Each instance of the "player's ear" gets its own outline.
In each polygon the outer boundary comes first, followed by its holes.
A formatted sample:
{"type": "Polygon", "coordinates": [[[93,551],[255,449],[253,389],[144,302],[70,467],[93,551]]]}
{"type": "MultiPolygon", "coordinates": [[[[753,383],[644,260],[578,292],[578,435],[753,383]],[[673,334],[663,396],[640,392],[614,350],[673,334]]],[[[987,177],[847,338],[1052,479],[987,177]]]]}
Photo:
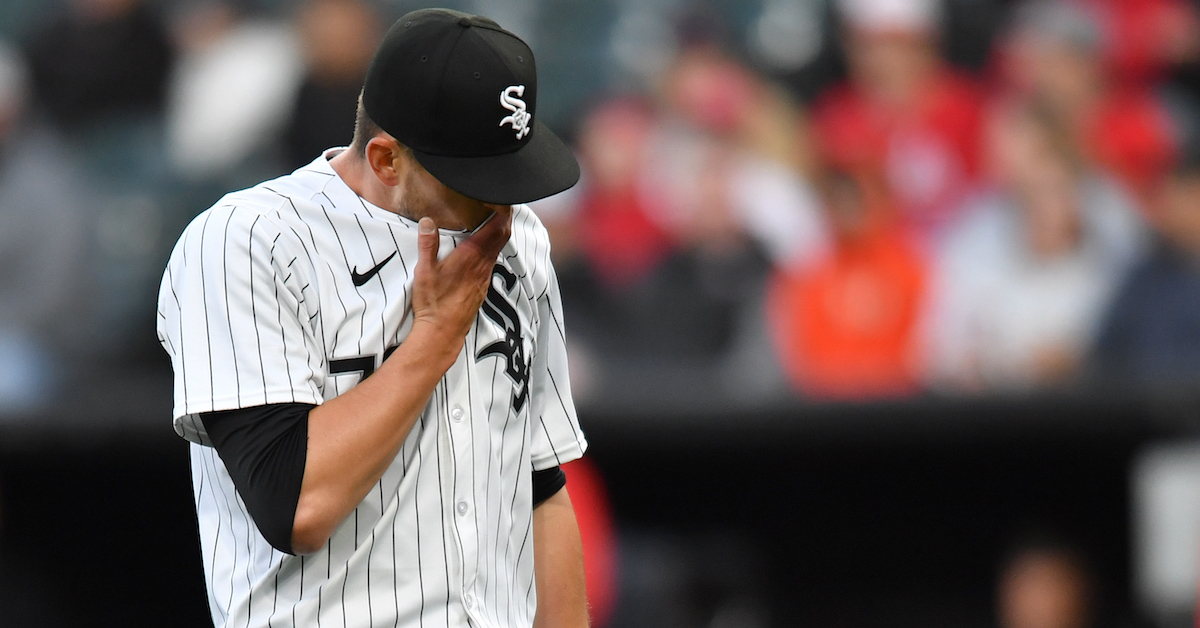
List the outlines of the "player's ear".
{"type": "Polygon", "coordinates": [[[404,146],[391,137],[381,134],[369,140],[366,146],[365,157],[377,178],[386,185],[395,186],[399,184],[408,166],[408,156],[404,146]]]}

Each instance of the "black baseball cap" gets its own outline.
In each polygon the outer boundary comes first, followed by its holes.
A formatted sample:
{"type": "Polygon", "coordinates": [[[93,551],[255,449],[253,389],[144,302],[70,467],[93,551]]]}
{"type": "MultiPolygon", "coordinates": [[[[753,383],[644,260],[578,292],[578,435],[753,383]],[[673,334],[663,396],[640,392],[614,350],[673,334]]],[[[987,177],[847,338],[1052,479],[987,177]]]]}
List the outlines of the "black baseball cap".
{"type": "Polygon", "coordinates": [[[405,14],[388,30],[370,65],[362,92],[365,111],[382,129],[412,150],[417,161],[446,187],[478,201],[506,205],[533,201],[563,191],[579,181],[579,167],[572,152],[536,116],[537,78],[533,54],[526,43],[488,18],[445,9],[424,9],[405,14]]]}

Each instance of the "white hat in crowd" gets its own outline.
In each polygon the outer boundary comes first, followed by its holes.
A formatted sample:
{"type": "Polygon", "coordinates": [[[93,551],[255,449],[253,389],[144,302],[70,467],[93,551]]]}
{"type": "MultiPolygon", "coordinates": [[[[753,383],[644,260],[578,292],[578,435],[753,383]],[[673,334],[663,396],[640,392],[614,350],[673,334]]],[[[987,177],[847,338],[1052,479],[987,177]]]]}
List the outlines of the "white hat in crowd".
{"type": "Polygon", "coordinates": [[[932,32],[938,29],[941,17],[942,9],[940,0],[838,0],[838,6],[845,23],[855,29],[875,31],[916,32],[932,32]]]}

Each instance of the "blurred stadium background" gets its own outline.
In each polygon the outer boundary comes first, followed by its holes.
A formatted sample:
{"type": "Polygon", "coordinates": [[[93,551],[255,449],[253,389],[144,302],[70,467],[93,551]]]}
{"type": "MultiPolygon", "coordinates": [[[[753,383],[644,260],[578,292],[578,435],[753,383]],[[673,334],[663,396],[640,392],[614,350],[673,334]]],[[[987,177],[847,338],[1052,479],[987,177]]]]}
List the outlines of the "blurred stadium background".
{"type": "MultiPolygon", "coordinates": [[[[596,626],[750,628],[781,626],[1067,628],[1192,626],[1200,562],[1200,11],[1194,0],[461,0],[439,4],[490,16],[532,43],[542,79],[537,115],[575,145],[585,172],[579,187],[534,205],[552,234],[565,303],[576,397],[594,449],[569,471],[587,542],[590,593],[596,626]]],[[[154,334],[154,304],[165,259],[183,225],[224,193],[288,171],[349,140],[361,77],[382,28],[421,3],[402,0],[3,0],[0,4],[0,626],[209,626],[183,441],[170,430],[170,368],[154,334]]]]}

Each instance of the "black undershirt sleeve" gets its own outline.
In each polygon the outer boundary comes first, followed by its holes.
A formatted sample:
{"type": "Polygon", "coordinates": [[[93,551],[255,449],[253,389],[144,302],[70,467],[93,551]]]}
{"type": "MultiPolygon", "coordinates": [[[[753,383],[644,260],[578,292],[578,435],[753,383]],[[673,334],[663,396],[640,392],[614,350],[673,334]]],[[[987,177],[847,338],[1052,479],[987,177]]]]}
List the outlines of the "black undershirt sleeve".
{"type": "Polygon", "coordinates": [[[535,470],[532,475],[533,495],[533,504],[535,508],[562,489],[566,483],[566,475],[558,465],[541,471],[535,470]]]}
{"type": "Polygon", "coordinates": [[[292,554],[292,531],[306,463],[308,427],[308,414],[315,406],[310,404],[283,403],[201,414],[201,418],[209,438],[224,463],[243,502],[263,537],[277,550],[292,554]]]}

